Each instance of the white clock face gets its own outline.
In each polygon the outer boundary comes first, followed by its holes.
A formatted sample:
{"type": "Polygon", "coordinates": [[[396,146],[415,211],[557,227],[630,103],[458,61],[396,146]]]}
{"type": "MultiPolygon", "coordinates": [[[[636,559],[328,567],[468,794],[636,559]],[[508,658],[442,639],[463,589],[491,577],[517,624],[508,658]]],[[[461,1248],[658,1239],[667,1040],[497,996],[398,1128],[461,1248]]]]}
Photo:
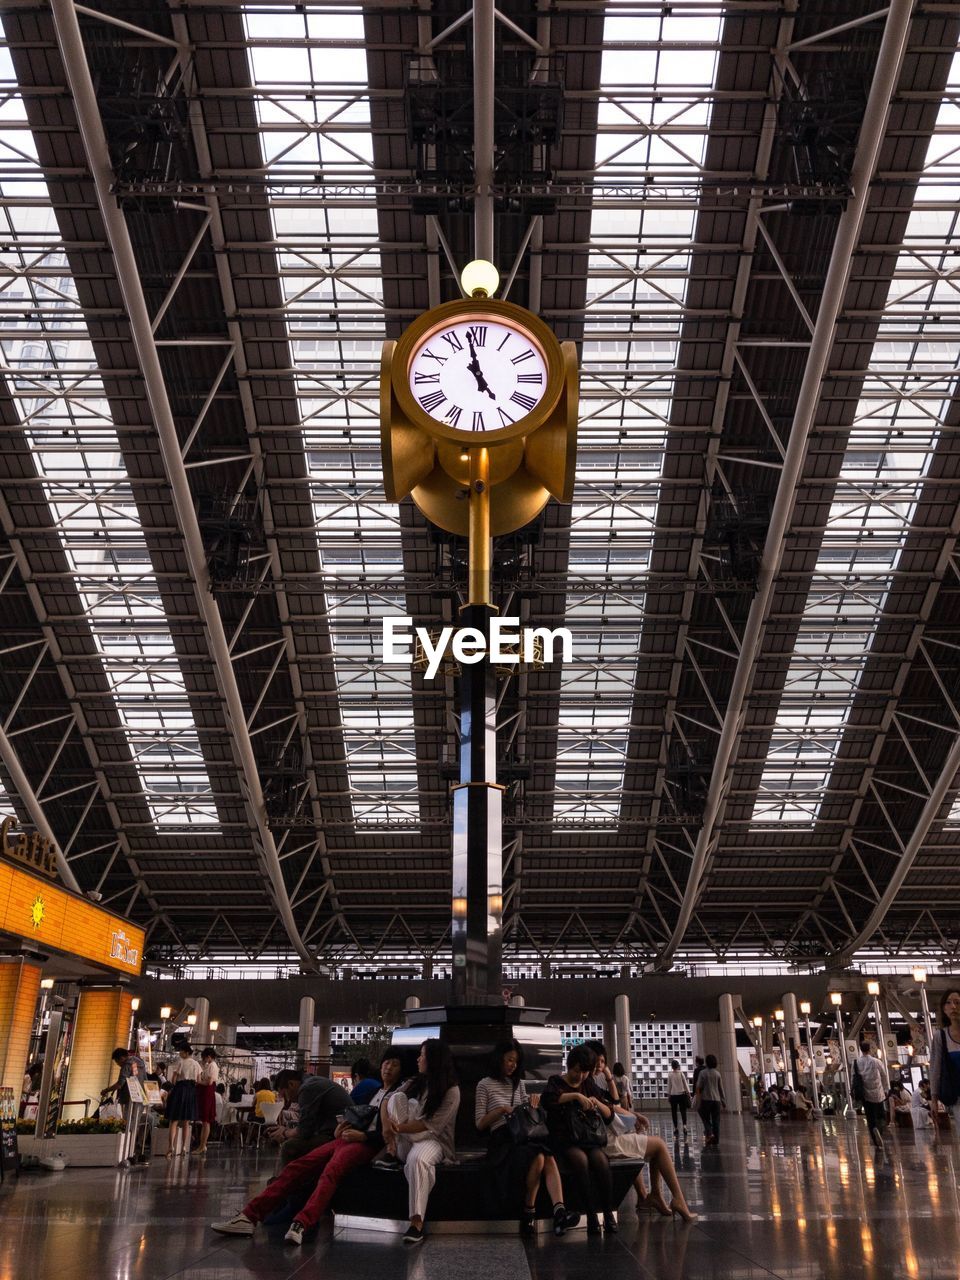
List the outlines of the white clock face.
{"type": "Polygon", "coordinates": [[[490,432],[509,427],[532,411],[544,396],[547,385],[547,364],[539,347],[524,331],[488,318],[457,321],[434,333],[417,348],[409,364],[410,391],[423,410],[437,421],[464,431],[490,432]]]}

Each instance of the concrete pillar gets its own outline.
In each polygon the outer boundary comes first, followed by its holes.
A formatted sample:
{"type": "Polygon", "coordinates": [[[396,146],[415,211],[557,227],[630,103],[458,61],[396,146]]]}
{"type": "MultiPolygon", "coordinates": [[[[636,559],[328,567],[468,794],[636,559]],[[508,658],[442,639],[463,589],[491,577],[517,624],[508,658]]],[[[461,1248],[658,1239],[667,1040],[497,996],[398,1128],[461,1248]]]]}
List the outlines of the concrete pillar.
{"type": "Polygon", "coordinates": [[[782,996],[784,1019],[785,1057],[785,1065],[788,1079],[795,1088],[799,1080],[799,1074],[796,1068],[796,1061],[801,1042],[799,1027],[799,1019],[797,999],[795,993],[789,992],[782,996]]]}
{"type": "Polygon", "coordinates": [[[421,1003],[419,997],[412,995],[407,997],[406,998],[404,1008],[408,1010],[420,1009],[421,1003]]]}
{"type": "Polygon", "coordinates": [[[297,1065],[302,1067],[311,1054],[315,1016],[315,999],[309,996],[303,996],[300,1001],[297,1052],[297,1065]]]}
{"type": "Polygon", "coordinates": [[[226,1025],[221,1023],[216,1033],[211,1033],[211,1038],[217,1048],[227,1048],[236,1046],[237,1027],[234,1025],[226,1025]]]}
{"type": "Polygon", "coordinates": [[[621,1062],[632,1085],[633,1073],[633,1066],[630,1045],[630,1010],[629,997],[623,993],[615,997],[614,1005],[615,1017],[615,1043],[611,1049],[613,1060],[621,1062]]]}
{"type": "Polygon", "coordinates": [[[719,1000],[719,1065],[728,1111],[738,1113],[742,1110],[734,1010],[734,997],[729,994],[722,994],[719,1000]]]}
{"type": "Polygon", "coordinates": [[[509,1001],[509,1005],[515,1007],[525,1007],[525,998],[521,995],[512,995],[509,1001]]]}
{"type": "Polygon", "coordinates": [[[99,1092],[115,1079],[118,1070],[111,1060],[112,1050],[128,1044],[132,997],[128,990],[119,988],[83,989],[79,999],[74,1027],[69,1069],[65,1097],[70,1100],[97,1099],[99,1092]]]}
{"type": "Polygon", "coordinates": [[[197,1021],[191,1032],[190,1039],[195,1053],[199,1054],[200,1050],[209,1043],[209,1031],[210,1011],[209,1000],[205,997],[196,997],[193,1002],[193,1010],[196,1015],[197,1021]]]}
{"type": "Polygon", "coordinates": [[[31,1037],[40,989],[41,967],[19,958],[0,961],[0,1085],[13,1088],[16,1101],[19,1106],[20,1093],[28,1057],[31,1037]]]}
{"type": "Polygon", "coordinates": [[[321,1022],[317,1024],[317,1054],[319,1058],[329,1060],[332,1054],[331,1041],[331,1026],[329,1023],[321,1022]]]}

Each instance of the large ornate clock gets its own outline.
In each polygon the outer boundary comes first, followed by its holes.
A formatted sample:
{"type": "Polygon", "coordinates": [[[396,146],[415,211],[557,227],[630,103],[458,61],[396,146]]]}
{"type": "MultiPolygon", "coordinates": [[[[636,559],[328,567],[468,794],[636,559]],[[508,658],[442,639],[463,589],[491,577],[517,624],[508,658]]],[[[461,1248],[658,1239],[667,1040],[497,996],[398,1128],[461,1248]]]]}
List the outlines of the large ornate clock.
{"type": "Polygon", "coordinates": [[[460,534],[468,533],[467,487],[471,477],[471,453],[485,448],[490,488],[490,532],[494,535],[520,528],[540,511],[551,495],[568,502],[572,495],[578,402],[575,345],[560,342],[538,317],[514,304],[484,298],[447,303],[414,320],[398,342],[385,343],[381,369],[381,436],[387,499],[395,502],[410,493],[424,514],[443,529],[460,534]]]}

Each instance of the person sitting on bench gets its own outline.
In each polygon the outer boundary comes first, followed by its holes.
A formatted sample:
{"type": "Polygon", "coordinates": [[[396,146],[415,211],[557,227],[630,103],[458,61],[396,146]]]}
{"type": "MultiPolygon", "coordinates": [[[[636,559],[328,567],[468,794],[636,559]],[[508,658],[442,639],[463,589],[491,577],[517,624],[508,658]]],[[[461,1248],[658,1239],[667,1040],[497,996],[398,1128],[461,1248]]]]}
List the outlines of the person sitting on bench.
{"type": "Polygon", "coordinates": [[[333,1139],[287,1164],[273,1181],[230,1220],[213,1224],[213,1230],[222,1234],[252,1236],[257,1223],[285,1203],[293,1192],[312,1189],[306,1204],[298,1210],[284,1238],[286,1242],[300,1245],[306,1231],[315,1226],[328,1207],[339,1184],[351,1171],[369,1164],[383,1146],[382,1105],[400,1087],[403,1067],[403,1051],[395,1047],[385,1049],[381,1059],[380,1072],[383,1087],[370,1099],[368,1116],[360,1105],[337,1125],[333,1139]],[[366,1122],[362,1129],[350,1124],[350,1120],[366,1122]]]}
{"type": "Polygon", "coordinates": [[[438,1039],[432,1038],[422,1042],[417,1062],[418,1074],[392,1096],[384,1109],[383,1134],[387,1149],[386,1157],[374,1163],[377,1168],[403,1170],[409,1185],[409,1208],[410,1226],[402,1239],[406,1245],[420,1244],[424,1238],[423,1222],[429,1196],[436,1180],[436,1168],[441,1162],[455,1160],[454,1135],[456,1118],[460,1103],[460,1094],[450,1049],[438,1039]]]}
{"type": "Polygon", "coordinates": [[[515,1211],[517,1203],[522,1198],[524,1206],[520,1222],[521,1234],[531,1235],[535,1232],[536,1200],[541,1181],[545,1181],[553,1207],[554,1231],[559,1236],[579,1222],[579,1215],[566,1211],[559,1171],[548,1140],[513,1141],[507,1120],[515,1109],[530,1102],[523,1080],[523,1052],[516,1040],[510,1040],[497,1045],[493,1050],[490,1074],[477,1083],[475,1121],[478,1131],[489,1134],[487,1162],[499,1185],[500,1197],[508,1211],[515,1211]]]}

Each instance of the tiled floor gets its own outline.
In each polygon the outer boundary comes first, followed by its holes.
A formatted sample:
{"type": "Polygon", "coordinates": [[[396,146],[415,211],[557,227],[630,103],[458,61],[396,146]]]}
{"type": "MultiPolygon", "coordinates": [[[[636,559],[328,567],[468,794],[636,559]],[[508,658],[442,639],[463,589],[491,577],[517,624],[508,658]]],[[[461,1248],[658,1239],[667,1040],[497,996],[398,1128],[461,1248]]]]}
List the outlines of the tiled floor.
{"type": "Polygon", "coordinates": [[[701,1154],[694,1143],[680,1154],[680,1170],[687,1197],[702,1219],[690,1229],[660,1218],[636,1217],[628,1200],[619,1234],[594,1241],[579,1230],[558,1241],[549,1235],[524,1243],[518,1237],[436,1236],[409,1252],[396,1237],[323,1228],[315,1241],[299,1250],[261,1228],[254,1241],[217,1237],[208,1222],[233,1213],[273,1170],[272,1156],[223,1152],[202,1161],[155,1161],[151,1166],[127,1172],[77,1170],[54,1174],[28,1173],[0,1188],[0,1280],[288,1280],[555,1280],[882,1280],[955,1280],[960,1274],[960,1147],[901,1130],[888,1137],[886,1160],[877,1160],[869,1148],[863,1122],[824,1120],[822,1125],[760,1126],[751,1119],[726,1118],[720,1149],[701,1154]]]}

